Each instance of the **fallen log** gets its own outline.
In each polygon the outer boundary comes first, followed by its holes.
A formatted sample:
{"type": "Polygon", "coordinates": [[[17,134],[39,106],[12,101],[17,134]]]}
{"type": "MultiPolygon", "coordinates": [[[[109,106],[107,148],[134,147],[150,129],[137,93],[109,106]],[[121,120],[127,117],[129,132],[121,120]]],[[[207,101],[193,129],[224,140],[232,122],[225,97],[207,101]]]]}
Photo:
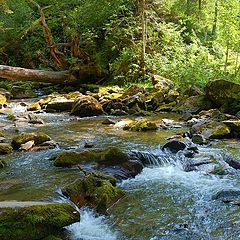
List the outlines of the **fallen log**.
{"type": "Polygon", "coordinates": [[[69,70],[63,71],[50,71],[30,69],[23,68],[19,67],[15,67],[4,65],[0,65],[0,78],[18,81],[26,81],[39,82],[57,84],[71,85],[75,84],[94,83],[98,82],[100,80],[105,80],[109,77],[107,72],[103,70],[100,70],[97,66],[93,65],[84,65],[78,66],[80,65],[71,66],[69,70]]]}
{"type": "Polygon", "coordinates": [[[28,69],[17,67],[8,66],[4,65],[0,65],[0,78],[11,79],[9,80],[26,81],[41,82],[59,84],[65,84],[72,83],[77,80],[75,79],[70,77],[70,71],[58,71],[60,72],[54,71],[50,71],[38,70],[28,69]]]}

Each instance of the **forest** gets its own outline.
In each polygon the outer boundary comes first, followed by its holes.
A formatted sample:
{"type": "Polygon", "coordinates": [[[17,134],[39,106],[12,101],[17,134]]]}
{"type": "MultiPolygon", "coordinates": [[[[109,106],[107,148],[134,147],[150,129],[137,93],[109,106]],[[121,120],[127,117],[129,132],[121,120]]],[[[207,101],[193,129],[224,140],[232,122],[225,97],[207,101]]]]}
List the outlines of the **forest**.
{"type": "Polygon", "coordinates": [[[240,40],[240,0],[234,0],[23,0],[0,0],[0,240],[7,240],[215,240],[238,240],[240,235],[240,40]]]}
{"type": "Polygon", "coordinates": [[[68,70],[77,66],[93,66],[95,70],[93,74],[100,75],[99,70],[111,83],[123,85],[133,83],[148,82],[153,73],[174,80],[177,84],[185,86],[193,83],[202,86],[206,84],[208,80],[222,78],[237,81],[240,73],[239,58],[239,33],[240,21],[238,0],[227,1],[223,0],[189,0],[183,1],[171,0],[167,1],[161,0],[131,0],[109,1],[105,0],[71,1],[21,1],[1,0],[0,32],[1,30],[0,43],[1,64],[34,69],[51,70],[68,70]]]}

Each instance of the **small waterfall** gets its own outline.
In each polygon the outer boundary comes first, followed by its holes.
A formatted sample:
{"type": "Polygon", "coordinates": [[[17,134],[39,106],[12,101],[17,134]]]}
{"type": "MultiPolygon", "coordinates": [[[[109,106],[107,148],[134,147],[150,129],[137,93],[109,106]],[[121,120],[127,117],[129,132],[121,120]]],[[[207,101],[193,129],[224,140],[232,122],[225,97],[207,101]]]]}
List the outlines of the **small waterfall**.
{"type": "Polygon", "coordinates": [[[96,215],[93,210],[87,209],[81,209],[80,212],[81,218],[80,222],[76,223],[73,224],[67,227],[67,229],[70,233],[70,239],[73,240],[116,240],[117,238],[117,233],[113,231],[106,221],[106,217],[101,215],[96,215]]]}
{"type": "Polygon", "coordinates": [[[135,159],[139,160],[144,166],[157,166],[157,167],[173,165],[174,166],[178,165],[181,169],[184,164],[185,160],[185,158],[181,153],[177,154],[173,154],[162,151],[160,148],[153,151],[151,152],[147,151],[136,151],[134,150],[130,152],[130,156],[135,159]]]}

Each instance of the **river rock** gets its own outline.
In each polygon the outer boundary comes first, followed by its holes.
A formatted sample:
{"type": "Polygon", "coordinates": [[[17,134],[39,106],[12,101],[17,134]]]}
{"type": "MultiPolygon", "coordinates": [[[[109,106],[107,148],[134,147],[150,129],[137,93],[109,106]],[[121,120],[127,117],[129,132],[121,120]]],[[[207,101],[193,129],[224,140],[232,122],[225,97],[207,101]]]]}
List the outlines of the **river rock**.
{"type": "Polygon", "coordinates": [[[232,136],[233,135],[237,137],[239,137],[240,135],[240,120],[227,120],[222,122],[224,123],[224,124],[231,129],[232,136]]]}
{"type": "Polygon", "coordinates": [[[205,88],[205,91],[207,96],[212,102],[218,106],[222,106],[222,105],[234,102],[236,102],[240,101],[240,86],[239,84],[228,81],[227,80],[219,79],[220,80],[209,81],[205,88]]]}
{"type": "Polygon", "coordinates": [[[106,213],[108,207],[109,207],[122,197],[123,197],[124,193],[120,188],[116,186],[116,180],[113,176],[107,175],[100,173],[91,173],[86,175],[82,178],[77,179],[76,181],[66,186],[62,191],[65,196],[69,197],[71,201],[75,203],[78,207],[89,206],[96,209],[97,213],[106,213]]]}
{"type": "Polygon", "coordinates": [[[79,97],[74,101],[71,112],[72,115],[76,115],[82,117],[96,116],[99,115],[103,114],[103,109],[100,103],[94,98],[90,96],[83,96],[79,97]]]}
{"type": "Polygon", "coordinates": [[[163,92],[164,94],[168,93],[170,89],[173,89],[175,85],[174,82],[168,79],[158,75],[153,75],[152,80],[152,84],[155,86],[153,87],[159,91],[163,92]]]}
{"type": "Polygon", "coordinates": [[[35,103],[29,104],[27,107],[27,111],[37,111],[41,110],[41,107],[39,103],[37,102],[35,103]]]}
{"type": "Polygon", "coordinates": [[[240,159],[234,159],[230,158],[225,161],[230,165],[228,166],[230,166],[234,168],[235,169],[239,170],[240,168],[240,159]]]}
{"type": "Polygon", "coordinates": [[[4,154],[8,154],[12,152],[13,150],[12,146],[11,145],[11,144],[4,143],[0,143],[0,155],[4,154]]]}
{"type": "Polygon", "coordinates": [[[0,94],[0,109],[5,106],[6,106],[6,102],[7,100],[5,95],[0,94]]]}
{"type": "Polygon", "coordinates": [[[227,137],[230,133],[231,132],[228,126],[221,122],[211,121],[209,122],[201,122],[194,125],[192,127],[190,130],[191,134],[200,134],[204,136],[204,138],[209,139],[217,139],[227,137]]]}
{"type": "Polygon", "coordinates": [[[185,96],[191,97],[192,96],[204,95],[204,93],[200,88],[195,85],[190,85],[190,86],[185,89],[187,90],[184,90],[182,95],[185,96]]]}
{"type": "Polygon", "coordinates": [[[220,200],[224,202],[225,203],[230,203],[236,205],[240,205],[240,190],[234,190],[230,189],[228,190],[223,190],[219,192],[214,195],[213,195],[212,199],[215,200],[220,200]]]}
{"type": "Polygon", "coordinates": [[[180,141],[174,140],[168,142],[162,146],[162,150],[165,150],[166,149],[173,153],[177,153],[178,151],[183,150],[186,148],[186,144],[180,141]]]}
{"type": "Polygon", "coordinates": [[[185,98],[178,103],[173,109],[173,111],[183,113],[190,113],[195,114],[203,110],[205,110],[211,108],[211,103],[206,99],[204,95],[201,95],[197,96],[192,96],[188,98],[185,98]]]}
{"type": "Polygon", "coordinates": [[[106,120],[105,118],[102,122],[103,125],[114,125],[115,123],[116,122],[108,118],[106,120]]]}
{"type": "Polygon", "coordinates": [[[23,133],[16,136],[12,139],[12,144],[14,148],[18,149],[23,144],[24,144],[29,141],[34,141],[36,145],[38,145],[47,141],[50,141],[51,139],[48,135],[42,132],[37,132],[33,133],[23,133]]]}
{"type": "Polygon", "coordinates": [[[46,107],[46,111],[49,112],[55,111],[58,112],[71,111],[74,101],[75,100],[70,99],[67,99],[64,97],[58,97],[60,98],[56,98],[48,103],[46,107]]]}
{"type": "Polygon", "coordinates": [[[193,143],[201,145],[208,143],[207,142],[204,136],[200,134],[193,134],[191,138],[193,143]]]}
{"type": "Polygon", "coordinates": [[[54,165],[58,167],[69,167],[80,164],[86,163],[95,162],[100,165],[111,166],[116,165],[120,165],[128,161],[129,157],[126,153],[122,152],[119,148],[115,147],[109,147],[103,150],[91,150],[79,152],[62,152],[57,155],[54,161],[54,165]]]}
{"type": "Polygon", "coordinates": [[[142,119],[144,120],[136,120],[131,122],[127,124],[123,127],[123,130],[136,131],[141,131],[145,132],[146,131],[150,131],[157,130],[158,127],[157,127],[156,123],[149,121],[142,119]]]}
{"type": "Polygon", "coordinates": [[[143,167],[141,163],[132,159],[130,159],[129,155],[123,152],[117,147],[109,147],[103,150],[91,150],[79,152],[71,152],[71,151],[59,153],[54,159],[54,166],[59,167],[70,167],[75,166],[81,164],[86,164],[90,163],[94,164],[96,168],[107,173],[109,173],[120,179],[131,178],[129,177],[134,177],[142,171],[143,167]]]}
{"type": "Polygon", "coordinates": [[[62,228],[71,224],[79,221],[79,213],[75,209],[75,208],[65,203],[58,203],[36,202],[17,202],[14,201],[10,202],[0,202],[0,240],[35,240],[42,239],[50,235],[56,234],[60,234],[62,228]]]}
{"type": "Polygon", "coordinates": [[[18,86],[13,86],[11,90],[11,93],[13,97],[13,99],[31,98],[37,97],[37,95],[32,91],[34,90],[25,89],[24,87],[18,86]]]}

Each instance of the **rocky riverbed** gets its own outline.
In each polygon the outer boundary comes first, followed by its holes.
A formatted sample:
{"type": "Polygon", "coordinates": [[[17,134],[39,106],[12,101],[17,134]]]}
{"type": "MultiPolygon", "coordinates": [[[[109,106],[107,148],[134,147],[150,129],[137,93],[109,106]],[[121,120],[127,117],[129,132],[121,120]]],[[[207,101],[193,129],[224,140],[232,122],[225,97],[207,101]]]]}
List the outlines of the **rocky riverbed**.
{"type": "MultiPolygon", "coordinates": [[[[99,91],[94,87],[87,87],[81,92],[77,91],[61,94],[57,93],[35,99],[7,100],[7,94],[2,91],[2,106],[0,118],[1,129],[0,134],[0,198],[2,202],[0,224],[0,239],[42,239],[47,236],[62,239],[107,239],[144,239],[237,239],[240,233],[239,224],[239,171],[240,167],[238,142],[240,126],[237,104],[229,112],[225,103],[232,104],[230,100],[223,102],[223,95],[213,95],[214,84],[226,84],[222,80],[210,83],[205,93],[196,88],[189,89],[188,98],[181,99],[179,91],[170,80],[155,76],[153,80],[154,87],[151,91],[135,86],[126,91],[116,87],[103,88],[99,91]],[[29,219],[35,223],[49,225],[58,231],[54,231],[49,227],[41,236],[37,231],[42,225],[34,227],[33,235],[25,236],[25,231],[11,236],[11,221],[31,230],[29,219]],[[37,210],[30,204],[26,206],[24,201],[38,201],[40,206],[37,210]],[[64,219],[49,207],[62,208],[64,219]],[[55,220],[50,224],[45,216],[46,210],[55,220]],[[15,212],[22,216],[22,223],[14,216],[15,212]],[[62,231],[62,229],[74,222],[74,224],[62,231]],[[80,221],[76,211],[80,211],[80,221]],[[59,221],[59,225],[53,225],[59,221]]],[[[225,99],[230,98],[237,102],[237,93],[233,96],[228,95],[225,87],[225,99]]],[[[12,230],[18,232],[18,227],[14,225],[12,230]]]]}

